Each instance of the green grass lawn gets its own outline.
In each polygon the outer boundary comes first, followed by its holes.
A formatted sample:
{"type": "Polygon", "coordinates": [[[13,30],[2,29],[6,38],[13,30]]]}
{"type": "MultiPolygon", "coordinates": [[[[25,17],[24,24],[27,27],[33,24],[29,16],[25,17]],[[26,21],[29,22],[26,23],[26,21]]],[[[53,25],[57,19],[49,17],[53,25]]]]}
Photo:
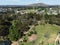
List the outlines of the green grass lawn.
{"type": "MultiPolygon", "coordinates": [[[[55,39],[59,30],[60,30],[59,26],[55,25],[47,24],[43,25],[40,25],[36,26],[35,30],[36,30],[38,37],[36,41],[36,44],[38,44],[42,42],[43,40],[44,42],[45,43],[49,42],[53,43],[53,39],[55,39]],[[47,35],[47,37],[44,36],[47,35]]],[[[44,43],[44,45],[45,45],[45,44],[44,43]]]]}
{"type": "Polygon", "coordinates": [[[33,13],[37,10],[35,9],[27,9],[23,11],[28,12],[29,12],[33,13]]]}
{"type": "Polygon", "coordinates": [[[37,36],[38,36],[35,42],[36,43],[30,42],[28,40],[28,42],[23,45],[42,45],[42,41],[43,41],[43,45],[52,45],[55,43],[53,42],[57,36],[58,31],[60,30],[60,26],[48,24],[44,24],[46,25],[38,25],[35,27],[36,33],[37,31],[37,36]],[[47,35],[47,37],[44,36],[47,35]],[[50,44],[48,44],[48,43],[49,43],[50,44]]]}

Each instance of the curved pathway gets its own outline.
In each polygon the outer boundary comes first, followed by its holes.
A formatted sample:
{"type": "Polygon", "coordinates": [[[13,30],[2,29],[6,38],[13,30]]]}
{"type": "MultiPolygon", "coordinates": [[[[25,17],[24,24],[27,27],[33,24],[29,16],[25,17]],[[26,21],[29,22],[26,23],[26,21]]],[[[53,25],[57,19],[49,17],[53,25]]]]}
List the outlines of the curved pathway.
{"type": "Polygon", "coordinates": [[[60,45],[60,35],[59,33],[57,37],[56,37],[54,45],[56,45],[57,40],[58,41],[58,45],[60,45]]]}

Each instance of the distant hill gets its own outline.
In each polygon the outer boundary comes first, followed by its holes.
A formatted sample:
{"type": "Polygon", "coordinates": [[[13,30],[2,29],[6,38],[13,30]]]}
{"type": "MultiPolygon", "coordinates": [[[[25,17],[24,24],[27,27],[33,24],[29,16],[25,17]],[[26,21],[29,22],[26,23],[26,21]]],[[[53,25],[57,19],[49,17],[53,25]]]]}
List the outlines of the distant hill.
{"type": "Polygon", "coordinates": [[[28,5],[31,6],[44,6],[42,7],[47,6],[49,5],[42,3],[35,3],[33,4],[28,5]]]}
{"type": "Polygon", "coordinates": [[[29,6],[33,7],[31,6],[38,7],[60,7],[60,5],[50,5],[42,3],[36,3],[28,5],[29,6]]]}

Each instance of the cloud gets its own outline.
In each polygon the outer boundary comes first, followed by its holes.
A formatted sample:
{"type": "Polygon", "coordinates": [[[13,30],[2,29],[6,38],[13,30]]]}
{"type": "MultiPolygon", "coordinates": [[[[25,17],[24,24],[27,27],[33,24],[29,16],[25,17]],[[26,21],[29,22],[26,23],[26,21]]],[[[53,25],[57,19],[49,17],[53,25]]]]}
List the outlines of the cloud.
{"type": "Polygon", "coordinates": [[[41,0],[37,0],[35,1],[39,1],[41,0]]]}

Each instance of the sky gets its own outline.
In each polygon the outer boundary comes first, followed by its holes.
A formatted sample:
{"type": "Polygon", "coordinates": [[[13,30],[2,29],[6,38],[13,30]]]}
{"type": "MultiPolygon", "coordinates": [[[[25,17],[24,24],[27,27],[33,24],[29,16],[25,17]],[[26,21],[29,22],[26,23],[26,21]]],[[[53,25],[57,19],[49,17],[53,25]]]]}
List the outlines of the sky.
{"type": "Polygon", "coordinates": [[[51,5],[60,5],[60,0],[0,0],[0,5],[25,5],[37,3],[43,3],[51,5]]]}

